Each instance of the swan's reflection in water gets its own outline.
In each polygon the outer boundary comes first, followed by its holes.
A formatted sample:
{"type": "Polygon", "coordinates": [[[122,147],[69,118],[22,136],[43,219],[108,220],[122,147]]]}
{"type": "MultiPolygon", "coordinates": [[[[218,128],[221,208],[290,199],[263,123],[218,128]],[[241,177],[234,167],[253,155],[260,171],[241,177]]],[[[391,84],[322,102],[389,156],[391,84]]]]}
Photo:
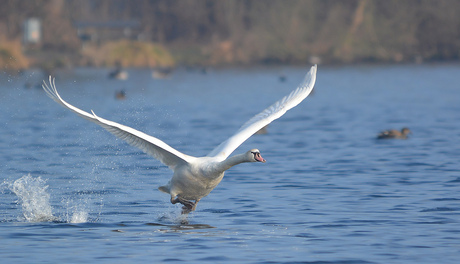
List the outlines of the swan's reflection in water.
{"type": "Polygon", "coordinates": [[[151,226],[155,226],[164,227],[174,231],[194,230],[201,229],[210,229],[215,228],[215,227],[205,224],[189,224],[188,221],[189,220],[183,219],[180,224],[173,224],[167,225],[169,224],[153,223],[146,223],[146,225],[151,226]]]}

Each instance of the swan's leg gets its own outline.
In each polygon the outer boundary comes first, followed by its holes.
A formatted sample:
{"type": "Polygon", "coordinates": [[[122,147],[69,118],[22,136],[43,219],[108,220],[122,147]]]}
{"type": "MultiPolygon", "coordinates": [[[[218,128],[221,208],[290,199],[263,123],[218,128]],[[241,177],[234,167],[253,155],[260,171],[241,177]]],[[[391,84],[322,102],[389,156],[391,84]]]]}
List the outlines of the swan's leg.
{"type": "Polygon", "coordinates": [[[187,214],[191,212],[191,211],[195,211],[197,204],[200,200],[201,199],[197,199],[196,201],[195,199],[195,202],[188,201],[186,202],[190,202],[192,205],[191,209],[189,206],[184,204],[183,208],[181,209],[183,209],[182,214],[187,214]]]}
{"type": "Polygon", "coordinates": [[[197,199],[197,200],[194,201],[196,202],[187,201],[185,201],[189,203],[189,204],[187,204],[181,203],[185,205],[182,207],[183,211],[182,209],[182,214],[187,214],[193,211],[195,211],[197,204],[200,200],[201,199],[197,199]],[[189,207],[190,204],[193,206],[189,207]]]}
{"type": "MultiPolygon", "coordinates": [[[[195,200],[195,202],[193,204],[192,208],[190,208],[190,211],[195,211],[196,207],[196,204],[201,200],[199,199],[195,200]]],[[[182,209],[187,209],[184,207],[186,206],[182,207],[182,209]]]]}
{"type": "Polygon", "coordinates": [[[171,203],[173,204],[180,203],[184,205],[182,208],[182,214],[187,214],[195,210],[197,201],[193,202],[176,196],[175,198],[173,197],[171,197],[171,203]]]}
{"type": "Polygon", "coordinates": [[[197,199],[196,201],[195,199],[194,207],[193,205],[192,211],[195,211],[197,204],[200,200],[201,199],[197,199]]]}

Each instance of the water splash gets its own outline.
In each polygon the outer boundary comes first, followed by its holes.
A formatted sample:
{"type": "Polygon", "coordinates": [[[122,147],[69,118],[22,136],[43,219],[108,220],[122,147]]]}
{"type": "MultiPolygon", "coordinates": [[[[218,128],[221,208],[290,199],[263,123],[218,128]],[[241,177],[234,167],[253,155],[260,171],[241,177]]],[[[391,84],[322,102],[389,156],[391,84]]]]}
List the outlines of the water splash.
{"type": "Polygon", "coordinates": [[[158,220],[161,222],[169,222],[171,223],[180,225],[181,224],[188,224],[190,219],[192,219],[192,214],[182,214],[177,210],[177,206],[175,206],[173,211],[170,207],[170,210],[163,212],[159,215],[158,220]]]}
{"type": "Polygon", "coordinates": [[[50,196],[48,192],[48,185],[46,185],[46,180],[41,179],[40,177],[34,178],[29,174],[18,179],[11,184],[10,185],[10,190],[14,192],[19,198],[18,203],[21,204],[22,208],[23,215],[26,220],[30,222],[38,222],[55,221],[56,217],[53,215],[52,208],[50,204],[50,196]]]}
{"type": "Polygon", "coordinates": [[[83,202],[81,200],[75,201],[71,199],[65,199],[65,201],[63,201],[65,204],[66,211],[65,216],[65,222],[70,223],[83,223],[88,222],[88,214],[86,209],[85,208],[86,203],[87,205],[87,201],[83,202]]]}
{"type": "Polygon", "coordinates": [[[79,206],[69,206],[70,202],[67,199],[67,212],[63,220],[53,214],[53,208],[50,203],[50,195],[48,191],[49,186],[47,185],[45,180],[40,177],[35,178],[28,174],[18,179],[11,183],[6,183],[9,189],[17,195],[18,199],[18,204],[21,204],[23,216],[27,222],[49,222],[53,221],[57,222],[76,223],[84,223],[88,221],[88,212],[79,206]]]}
{"type": "Polygon", "coordinates": [[[88,221],[88,213],[85,211],[74,211],[70,220],[70,223],[84,223],[88,221]]]}

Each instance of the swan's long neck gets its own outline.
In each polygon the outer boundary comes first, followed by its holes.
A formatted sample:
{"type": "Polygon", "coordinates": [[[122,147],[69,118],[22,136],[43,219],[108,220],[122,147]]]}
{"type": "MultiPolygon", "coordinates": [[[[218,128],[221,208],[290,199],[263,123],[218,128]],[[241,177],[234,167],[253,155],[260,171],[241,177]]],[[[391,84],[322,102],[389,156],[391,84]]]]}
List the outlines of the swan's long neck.
{"type": "Polygon", "coordinates": [[[219,167],[219,171],[220,170],[223,172],[238,164],[246,162],[250,162],[246,153],[242,153],[244,154],[239,154],[228,158],[220,163],[218,167],[219,167]]]}

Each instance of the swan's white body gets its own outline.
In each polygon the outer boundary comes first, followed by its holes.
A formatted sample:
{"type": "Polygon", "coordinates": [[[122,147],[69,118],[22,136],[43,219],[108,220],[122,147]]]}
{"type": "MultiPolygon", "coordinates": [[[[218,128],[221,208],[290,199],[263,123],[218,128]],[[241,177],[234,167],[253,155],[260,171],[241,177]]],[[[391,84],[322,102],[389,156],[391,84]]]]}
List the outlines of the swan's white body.
{"type": "Polygon", "coordinates": [[[80,116],[101,126],[119,138],[151,155],[169,167],[174,173],[169,183],[158,188],[162,191],[170,194],[172,203],[183,203],[185,212],[189,212],[195,209],[196,203],[202,198],[210,193],[222,180],[225,171],[235,165],[245,162],[265,162],[256,148],[244,153],[228,158],[231,153],[246,140],[256,132],[284,114],[288,110],[296,106],[308,96],[313,89],[316,79],[317,66],[315,64],[307,74],[303,82],[293,91],[289,94],[246,122],[234,135],[222,143],[204,157],[195,157],[184,154],[171,147],[162,141],[132,128],[98,117],[94,112],[90,113],[84,111],[71,105],[62,99],[57,91],[54,80],[50,75],[49,86],[44,82],[43,88],[52,99],[80,116]]]}

